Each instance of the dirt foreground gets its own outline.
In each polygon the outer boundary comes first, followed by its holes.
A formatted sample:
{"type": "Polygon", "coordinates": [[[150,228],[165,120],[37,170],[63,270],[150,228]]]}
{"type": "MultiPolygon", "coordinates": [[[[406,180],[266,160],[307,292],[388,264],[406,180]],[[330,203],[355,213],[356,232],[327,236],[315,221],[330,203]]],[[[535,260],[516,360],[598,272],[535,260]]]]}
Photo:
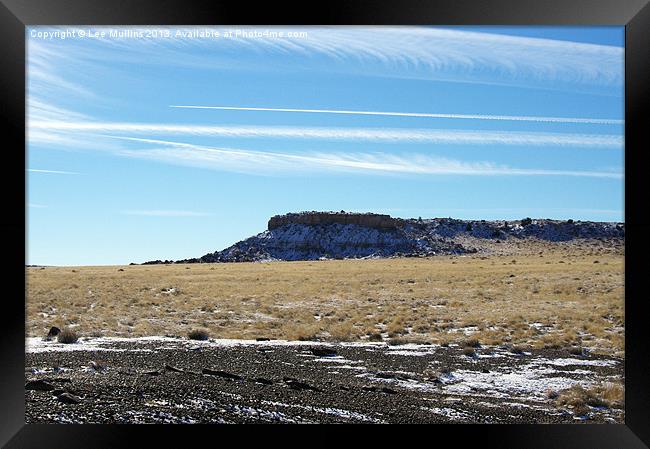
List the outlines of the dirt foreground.
{"type": "Polygon", "coordinates": [[[516,354],[505,348],[477,347],[474,355],[466,355],[460,346],[414,345],[390,346],[383,343],[326,344],[317,342],[245,341],[224,340],[200,341],[155,337],[139,339],[91,338],[69,345],[32,338],[27,341],[26,374],[26,422],[34,423],[373,423],[623,423],[624,411],[617,407],[561,405],[552,395],[573,386],[624,382],[623,360],[594,354],[575,355],[559,350],[542,349],[516,354]]]}

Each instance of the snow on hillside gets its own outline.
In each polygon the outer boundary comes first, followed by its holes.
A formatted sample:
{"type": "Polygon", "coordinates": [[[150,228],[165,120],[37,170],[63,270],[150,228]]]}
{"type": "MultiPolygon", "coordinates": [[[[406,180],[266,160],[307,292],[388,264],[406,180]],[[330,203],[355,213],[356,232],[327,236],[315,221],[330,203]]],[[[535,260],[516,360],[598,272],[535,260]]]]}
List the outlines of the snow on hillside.
{"type": "MultiPolygon", "coordinates": [[[[387,229],[348,224],[332,223],[315,225],[298,223],[289,223],[264,232],[239,242],[223,250],[207,254],[202,257],[177,262],[226,262],[280,260],[286,261],[405,256],[425,256],[447,254],[461,254],[477,252],[475,248],[465,247],[457,241],[461,237],[470,237],[493,240],[514,238],[518,239],[533,238],[554,242],[568,241],[574,239],[623,239],[625,232],[623,223],[562,221],[549,219],[512,221],[461,220],[447,218],[399,220],[399,226],[387,229]]],[[[147,263],[161,263],[160,260],[147,263]]]]}

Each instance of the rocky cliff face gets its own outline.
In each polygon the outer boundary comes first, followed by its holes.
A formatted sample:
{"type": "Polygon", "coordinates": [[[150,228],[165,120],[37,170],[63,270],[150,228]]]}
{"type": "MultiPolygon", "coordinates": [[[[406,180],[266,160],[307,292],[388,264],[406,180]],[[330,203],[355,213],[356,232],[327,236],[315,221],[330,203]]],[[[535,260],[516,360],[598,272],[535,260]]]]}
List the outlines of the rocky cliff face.
{"type": "Polygon", "coordinates": [[[432,236],[421,235],[410,226],[399,228],[384,229],[361,226],[354,224],[343,224],[337,223],[313,225],[291,223],[264,232],[236,244],[222,251],[202,256],[200,262],[217,262],[271,260],[308,260],[376,257],[405,256],[445,254],[461,254],[469,251],[460,245],[432,236]]]}
{"type": "Polygon", "coordinates": [[[273,230],[286,225],[292,224],[315,225],[320,225],[339,224],[346,225],[350,224],[364,227],[380,229],[392,229],[397,227],[400,221],[387,215],[367,213],[347,213],[343,211],[339,212],[313,212],[291,213],[283,215],[272,216],[268,223],[268,230],[273,230]]]}
{"type": "MultiPolygon", "coordinates": [[[[546,219],[510,221],[460,220],[445,218],[424,220],[406,219],[394,219],[387,215],[308,212],[272,217],[267,230],[223,250],[207,254],[199,258],[182,260],[177,263],[258,261],[265,260],[308,260],[404,256],[422,256],[473,253],[481,248],[467,246],[465,237],[493,240],[524,239],[531,238],[554,242],[568,241],[574,239],[623,239],[625,234],[624,224],[620,223],[559,221],[546,219]]],[[[165,263],[160,260],[146,263],[165,263]]]]}

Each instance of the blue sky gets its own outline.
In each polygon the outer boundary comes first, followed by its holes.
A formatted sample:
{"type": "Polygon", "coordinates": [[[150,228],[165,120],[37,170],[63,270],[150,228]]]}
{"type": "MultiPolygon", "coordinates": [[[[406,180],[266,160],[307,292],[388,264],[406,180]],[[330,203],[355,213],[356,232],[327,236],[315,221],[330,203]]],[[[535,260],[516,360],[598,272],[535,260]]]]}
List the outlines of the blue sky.
{"type": "Polygon", "coordinates": [[[480,27],[170,28],[27,28],[27,83],[27,263],[51,265],[103,265],[194,257],[225,247],[265,229],[269,216],[301,210],[339,210],[387,213],[399,217],[496,219],[545,218],[623,221],[624,27],[480,27]],[[186,35],[191,32],[209,31],[210,35],[186,35]],[[285,34],[270,37],[264,30],[285,34]],[[123,33],[111,38],[110,30],[123,33]]]}

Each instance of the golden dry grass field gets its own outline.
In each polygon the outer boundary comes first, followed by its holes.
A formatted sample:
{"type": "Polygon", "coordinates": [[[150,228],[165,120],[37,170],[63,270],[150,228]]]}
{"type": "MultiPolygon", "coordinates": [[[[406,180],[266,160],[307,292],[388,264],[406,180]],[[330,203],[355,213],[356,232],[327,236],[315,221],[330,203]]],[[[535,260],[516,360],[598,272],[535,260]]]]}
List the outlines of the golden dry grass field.
{"type": "Polygon", "coordinates": [[[484,344],[510,344],[537,347],[587,347],[593,351],[624,356],[624,258],[622,245],[614,246],[539,243],[512,254],[365,260],[87,267],[27,267],[26,287],[27,331],[30,336],[44,336],[51,326],[74,329],[80,336],[138,336],[157,335],[186,336],[191,329],[205,328],[212,338],[255,338],[327,340],[385,340],[395,344],[410,342],[462,342],[471,336],[484,344]]]}

